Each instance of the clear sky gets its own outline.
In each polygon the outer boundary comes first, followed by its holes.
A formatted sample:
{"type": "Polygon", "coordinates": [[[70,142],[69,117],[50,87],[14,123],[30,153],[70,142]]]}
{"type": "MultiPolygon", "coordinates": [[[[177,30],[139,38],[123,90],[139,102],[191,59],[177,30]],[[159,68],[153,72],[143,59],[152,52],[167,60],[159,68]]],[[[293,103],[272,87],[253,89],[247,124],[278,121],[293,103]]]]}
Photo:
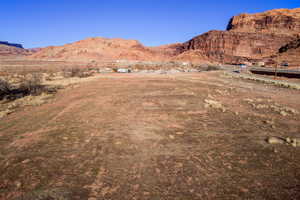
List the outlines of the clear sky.
{"type": "Polygon", "coordinates": [[[1,28],[0,35],[0,39],[11,42],[22,43],[26,48],[41,47],[52,45],[60,45],[84,39],[85,38],[98,36],[112,38],[136,39],[148,46],[153,46],[171,43],[184,42],[195,36],[213,29],[218,30],[224,30],[231,16],[246,12],[248,13],[261,12],[267,10],[278,8],[293,8],[300,7],[300,0],[294,0],[207,0],[203,1],[199,0],[0,0],[0,22],[1,28]]]}

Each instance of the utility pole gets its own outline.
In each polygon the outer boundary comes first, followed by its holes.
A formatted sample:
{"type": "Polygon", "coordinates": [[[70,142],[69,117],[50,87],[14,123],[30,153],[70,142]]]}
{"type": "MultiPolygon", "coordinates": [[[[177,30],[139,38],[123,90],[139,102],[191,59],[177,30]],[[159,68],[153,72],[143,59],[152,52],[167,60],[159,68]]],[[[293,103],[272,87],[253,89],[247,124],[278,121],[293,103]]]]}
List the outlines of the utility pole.
{"type": "Polygon", "coordinates": [[[275,74],[274,79],[277,79],[277,75],[278,67],[279,61],[278,63],[279,59],[277,56],[276,62],[277,61],[275,65],[275,74]]]}

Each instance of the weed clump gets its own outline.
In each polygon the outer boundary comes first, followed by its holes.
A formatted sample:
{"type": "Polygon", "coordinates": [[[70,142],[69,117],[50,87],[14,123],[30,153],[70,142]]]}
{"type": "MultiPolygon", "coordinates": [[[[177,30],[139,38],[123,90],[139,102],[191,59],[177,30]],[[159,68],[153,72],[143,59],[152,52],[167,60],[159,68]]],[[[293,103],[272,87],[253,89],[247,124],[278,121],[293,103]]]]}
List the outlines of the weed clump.
{"type": "Polygon", "coordinates": [[[212,65],[202,64],[204,65],[197,66],[194,68],[199,69],[197,70],[201,72],[206,71],[216,71],[221,70],[221,67],[220,66],[212,65]]]}
{"type": "Polygon", "coordinates": [[[35,74],[27,74],[29,75],[23,77],[21,81],[17,84],[12,84],[8,81],[3,79],[0,79],[0,100],[6,99],[7,100],[13,100],[27,96],[31,95],[33,96],[37,96],[43,93],[55,93],[57,89],[53,88],[50,88],[42,84],[42,74],[38,73],[33,73],[35,74]]]}
{"type": "Polygon", "coordinates": [[[7,81],[2,79],[0,79],[0,100],[4,98],[6,95],[10,94],[11,88],[12,88],[11,84],[7,81]]]}
{"type": "Polygon", "coordinates": [[[63,70],[63,77],[67,78],[76,77],[83,78],[88,77],[93,75],[93,72],[91,70],[78,68],[68,68],[63,70]]]}
{"type": "Polygon", "coordinates": [[[38,95],[45,91],[45,86],[42,85],[42,74],[37,73],[35,74],[31,74],[24,79],[21,83],[18,89],[26,95],[38,95]]]}

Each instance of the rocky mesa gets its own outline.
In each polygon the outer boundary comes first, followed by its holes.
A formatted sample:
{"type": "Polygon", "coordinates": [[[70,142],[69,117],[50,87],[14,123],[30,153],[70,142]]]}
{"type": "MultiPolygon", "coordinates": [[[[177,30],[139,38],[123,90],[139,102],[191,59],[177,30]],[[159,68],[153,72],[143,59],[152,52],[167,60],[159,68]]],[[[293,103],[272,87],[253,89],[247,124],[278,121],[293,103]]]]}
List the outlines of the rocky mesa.
{"type": "Polygon", "coordinates": [[[24,49],[22,45],[20,44],[11,43],[4,41],[0,41],[0,56],[2,57],[19,56],[29,55],[31,53],[28,50],[24,49]]]}
{"type": "Polygon", "coordinates": [[[262,13],[250,14],[243,14],[236,16],[232,17],[227,27],[228,31],[240,32],[251,33],[268,33],[288,35],[296,35],[300,34],[300,7],[295,9],[278,9],[267,11],[262,13]]]}
{"type": "Polygon", "coordinates": [[[256,14],[242,14],[234,17],[230,20],[226,31],[210,31],[194,38],[183,44],[180,50],[180,53],[191,52],[199,56],[208,58],[210,61],[214,61],[222,63],[238,64],[244,62],[252,62],[265,60],[266,57],[271,57],[279,52],[279,49],[294,40],[300,32],[300,8],[295,9],[278,9],[256,14]]]}

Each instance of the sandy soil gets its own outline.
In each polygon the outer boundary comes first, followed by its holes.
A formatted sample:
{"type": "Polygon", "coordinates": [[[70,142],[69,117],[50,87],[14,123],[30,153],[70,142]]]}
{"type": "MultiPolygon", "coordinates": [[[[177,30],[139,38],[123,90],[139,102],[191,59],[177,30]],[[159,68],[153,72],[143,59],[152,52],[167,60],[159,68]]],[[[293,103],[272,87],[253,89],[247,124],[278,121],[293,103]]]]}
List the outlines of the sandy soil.
{"type": "Polygon", "coordinates": [[[27,107],[0,120],[0,199],[37,199],[41,200],[56,199],[86,199],[90,200],[103,199],[173,199],[300,199],[300,147],[293,147],[289,145],[272,145],[265,142],[267,136],[300,137],[300,91],[281,88],[254,82],[230,78],[222,75],[222,71],[209,73],[161,75],[124,74],[102,75],[90,82],[85,82],[75,87],[60,91],[51,102],[37,107],[27,107]],[[216,106],[207,102],[218,102],[216,106]]]}

